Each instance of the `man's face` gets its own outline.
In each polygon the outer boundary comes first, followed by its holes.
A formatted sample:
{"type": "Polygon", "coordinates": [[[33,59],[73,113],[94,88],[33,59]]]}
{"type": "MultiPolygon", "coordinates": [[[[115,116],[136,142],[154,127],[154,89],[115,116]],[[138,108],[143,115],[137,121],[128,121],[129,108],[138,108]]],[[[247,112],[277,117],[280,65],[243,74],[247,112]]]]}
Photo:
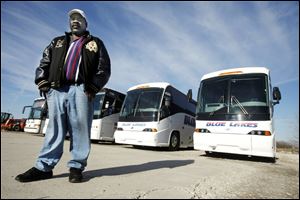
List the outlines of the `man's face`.
{"type": "Polygon", "coordinates": [[[86,31],[87,25],[85,20],[80,14],[76,13],[75,13],[70,16],[70,29],[73,34],[78,35],[79,35],[86,31]]]}

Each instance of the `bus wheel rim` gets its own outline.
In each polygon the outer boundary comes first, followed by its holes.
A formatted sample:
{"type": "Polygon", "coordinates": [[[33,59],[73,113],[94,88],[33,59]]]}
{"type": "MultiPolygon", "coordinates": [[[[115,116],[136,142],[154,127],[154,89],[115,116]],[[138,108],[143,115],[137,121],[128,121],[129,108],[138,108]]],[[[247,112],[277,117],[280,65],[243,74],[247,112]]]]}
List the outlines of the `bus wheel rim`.
{"type": "Polygon", "coordinates": [[[177,143],[177,137],[175,136],[172,137],[172,142],[171,142],[173,147],[176,147],[177,143]]]}

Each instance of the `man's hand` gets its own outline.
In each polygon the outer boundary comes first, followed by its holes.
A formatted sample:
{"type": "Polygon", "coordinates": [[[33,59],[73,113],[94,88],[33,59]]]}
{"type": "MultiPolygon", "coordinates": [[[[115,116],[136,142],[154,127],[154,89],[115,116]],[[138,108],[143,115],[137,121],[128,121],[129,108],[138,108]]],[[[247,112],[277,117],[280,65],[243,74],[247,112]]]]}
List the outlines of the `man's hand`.
{"type": "Polygon", "coordinates": [[[89,101],[92,101],[95,97],[95,93],[87,91],[85,93],[87,96],[89,101]]]}
{"type": "Polygon", "coordinates": [[[38,90],[40,90],[40,96],[45,98],[46,100],[46,94],[50,89],[50,87],[46,86],[44,87],[42,87],[38,90]]]}

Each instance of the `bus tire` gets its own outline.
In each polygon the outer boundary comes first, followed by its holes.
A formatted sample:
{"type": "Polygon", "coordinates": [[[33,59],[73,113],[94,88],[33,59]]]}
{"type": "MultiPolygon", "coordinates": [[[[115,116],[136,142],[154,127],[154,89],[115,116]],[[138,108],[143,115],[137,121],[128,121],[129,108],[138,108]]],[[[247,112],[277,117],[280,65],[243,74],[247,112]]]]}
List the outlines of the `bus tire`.
{"type": "Polygon", "coordinates": [[[171,135],[169,145],[169,150],[174,151],[180,150],[179,149],[180,143],[180,139],[179,135],[180,136],[178,132],[173,132],[171,135]]]}

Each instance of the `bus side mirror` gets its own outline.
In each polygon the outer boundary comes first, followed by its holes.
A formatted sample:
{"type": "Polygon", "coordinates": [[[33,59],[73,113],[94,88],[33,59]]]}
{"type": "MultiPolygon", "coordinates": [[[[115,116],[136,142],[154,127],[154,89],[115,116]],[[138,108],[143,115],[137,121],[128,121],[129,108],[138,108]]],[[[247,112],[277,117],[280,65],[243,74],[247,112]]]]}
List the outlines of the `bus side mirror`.
{"type": "Polygon", "coordinates": [[[192,100],[192,89],[189,89],[187,93],[187,97],[189,102],[192,100]]]}
{"type": "Polygon", "coordinates": [[[280,91],[278,87],[274,87],[273,90],[273,100],[274,100],[276,101],[272,103],[275,105],[280,103],[279,102],[281,99],[281,95],[280,91]]]}

